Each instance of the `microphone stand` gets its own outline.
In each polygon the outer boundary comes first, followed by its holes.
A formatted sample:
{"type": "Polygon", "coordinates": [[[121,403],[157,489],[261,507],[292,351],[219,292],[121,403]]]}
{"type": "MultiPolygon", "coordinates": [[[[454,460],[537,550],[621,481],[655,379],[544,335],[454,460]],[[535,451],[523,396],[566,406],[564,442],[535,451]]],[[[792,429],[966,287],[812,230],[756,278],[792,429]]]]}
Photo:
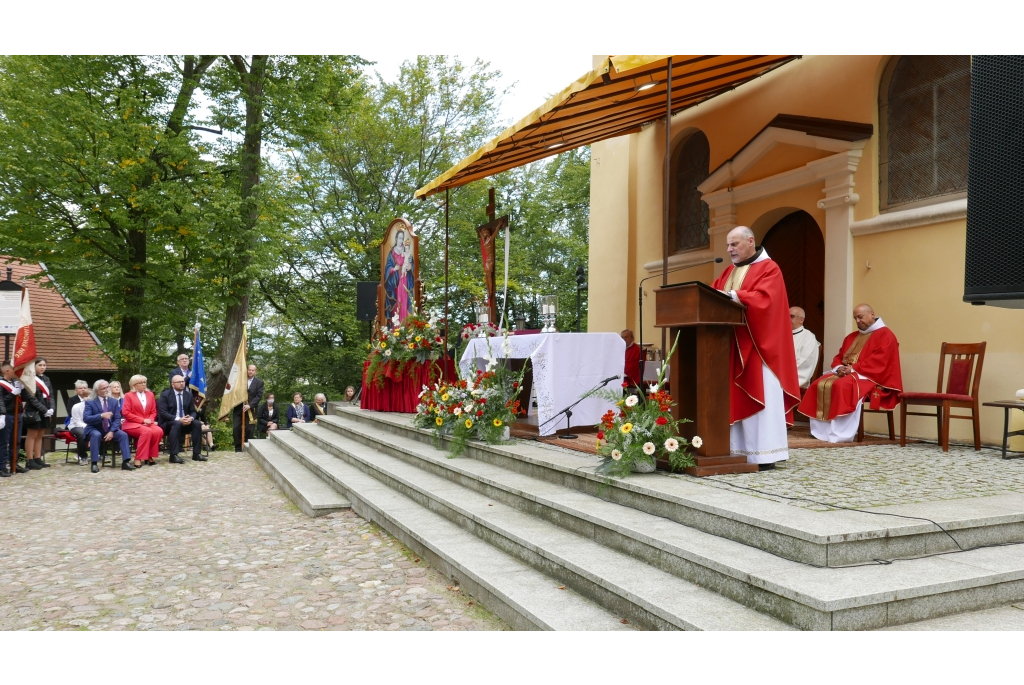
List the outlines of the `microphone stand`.
{"type": "Polygon", "coordinates": [[[581,402],[591,396],[599,390],[603,388],[612,381],[622,377],[617,375],[608,378],[600,382],[581,396],[576,401],[553,416],[543,423],[538,426],[538,431],[561,415],[565,413],[567,422],[566,433],[555,435],[561,439],[578,439],[579,436],[570,433],[571,428],[570,421],[572,414],[572,409],[581,402]]]}

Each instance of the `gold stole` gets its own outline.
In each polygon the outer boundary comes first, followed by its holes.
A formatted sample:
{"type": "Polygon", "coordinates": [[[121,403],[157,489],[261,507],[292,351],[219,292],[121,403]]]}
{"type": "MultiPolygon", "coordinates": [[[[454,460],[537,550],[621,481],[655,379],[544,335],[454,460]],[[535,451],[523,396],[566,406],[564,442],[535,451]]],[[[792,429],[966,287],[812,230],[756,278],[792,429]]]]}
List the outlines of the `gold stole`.
{"type": "Polygon", "coordinates": [[[733,290],[740,290],[750,265],[749,264],[744,266],[734,267],[722,289],[726,293],[733,290]]]}
{"type": "MultiPolygon", "coordinates": [[[[816,419],[820,421],[827,421],[830,412],[832,388],[839,376],[831,375],[819,384],[817,392],[817,408],[816,419]]],[[[851,365],[856,363],[865,346],[867,341],[873,333],[859,334],[854,342],[843,356],[842,361],[844,365],[851,365]]]]}

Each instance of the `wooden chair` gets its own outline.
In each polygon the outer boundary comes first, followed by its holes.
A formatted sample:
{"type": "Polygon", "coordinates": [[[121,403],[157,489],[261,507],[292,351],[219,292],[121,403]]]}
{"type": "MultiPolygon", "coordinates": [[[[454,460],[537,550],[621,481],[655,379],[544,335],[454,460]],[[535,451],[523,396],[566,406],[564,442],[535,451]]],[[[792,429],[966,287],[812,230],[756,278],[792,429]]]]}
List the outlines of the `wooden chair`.
{"type": "Polygon", "coordinates": [[[949,431],[950,419],[967,419],[973,422],[975,450],[981,450],[980,435],[979,388],[986,346],[986,342],[967,344],[952,344],[943,342],[941,350],[936,393],[903,393],[901,405],[901,447],[906,445],[906,415],[933,416],[931,412],[907,412],[907,406],[914,405],[935,407],[939,442],[944,452],[949,450],[949,431]],[[942,386],[947,356],[951,357],[945,391],[942,386]],[[970,415],[955,415],[950,412],[952,408],[971,409],[970,415]]]}
{"type": "MultiPolygon", "coordinates": [[[[886,414],[888,419],[889,441],[895,441],[895,408],[891,410],[886,410],[882,409],[876,410],[871,409],[866,402],[862,406],[860,421],[856,438],[856,442],[863,442],[864,436],[864,415],[866,412],[882,414],[886,414]]],[[[870,398],[870,394],[866,400],[870,398]]]]}

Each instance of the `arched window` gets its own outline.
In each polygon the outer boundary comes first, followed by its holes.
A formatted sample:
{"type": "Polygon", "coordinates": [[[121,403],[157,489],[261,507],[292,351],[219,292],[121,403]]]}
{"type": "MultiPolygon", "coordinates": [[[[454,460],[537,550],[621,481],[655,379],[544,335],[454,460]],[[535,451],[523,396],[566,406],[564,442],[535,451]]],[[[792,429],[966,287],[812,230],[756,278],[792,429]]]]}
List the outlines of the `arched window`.
{"type": "Polygon", "coordinates": [[[880,91],[880,209],[886,209],[967,191],[968,170],[970,83],[970,56],[902,56],[891,59],[883,78],[880,91]]]}
{"type": "Polygon", "coordinates": [[[696,187],[709,176],[710,150],[708,139],[703,132],[698,131],[689,136],[677,147],[671,166],[672,176],[670,180],[671,195],[670,199],[669,244],[674,253],[709,246],[709,206],[701,200],[701,194],[696,187]]]}

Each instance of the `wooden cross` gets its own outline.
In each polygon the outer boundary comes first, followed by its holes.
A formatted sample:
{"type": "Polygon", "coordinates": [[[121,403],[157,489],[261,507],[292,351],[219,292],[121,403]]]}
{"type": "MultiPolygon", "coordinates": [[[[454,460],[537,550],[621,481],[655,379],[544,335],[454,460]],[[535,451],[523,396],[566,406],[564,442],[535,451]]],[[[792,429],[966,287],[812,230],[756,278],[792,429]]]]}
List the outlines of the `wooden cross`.
{"type": "Polygon", "coordinates": [[[488,222],[476,228],[480,244],[484,273],[490,321],[498,325],[498,314],[495,289],[495,265],[496,261],[495,246],[495,238],[501,229],[509,229],[509,215],[495,218],[496,205],[495,196],[495,188],[489,188],[488,203],[485,210],[489,220],[488,222]]]}

